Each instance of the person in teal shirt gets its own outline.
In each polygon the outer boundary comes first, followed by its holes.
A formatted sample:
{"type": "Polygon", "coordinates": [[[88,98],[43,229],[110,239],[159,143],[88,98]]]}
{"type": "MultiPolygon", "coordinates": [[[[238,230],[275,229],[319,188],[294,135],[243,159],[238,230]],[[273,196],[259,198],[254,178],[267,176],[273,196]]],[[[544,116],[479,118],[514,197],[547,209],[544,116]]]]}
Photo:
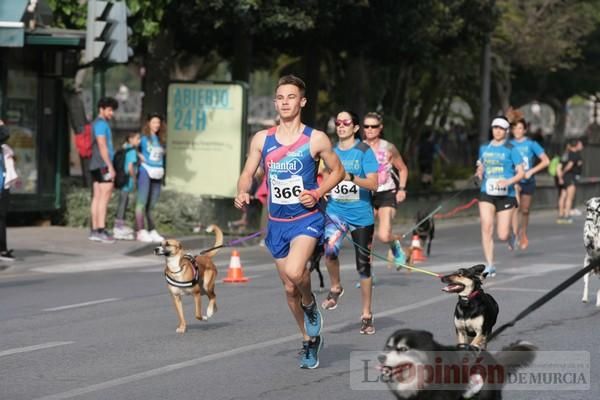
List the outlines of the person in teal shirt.
{"type": "Polygon", "coordinates": [[[133,229],[125,224],[125,217],[131,194],[135,191],[138,168],[138,158],[137,149],[141,141],[141,137],[139,132],[131,132],[128,136],[126,142],[122,145],[125,150],[124,164],[123,168],[128,177],[128,179],[124,186],[120,188],[119,201],[115,221],[115,226],[113,232],[115,239],[126,240],[133,240],[134,236],[133,229]]]}
{"type": "Polygon", "coordinates": [[[512,132],[514,139],[510,142],[520,153],[523,159],[523,163],[525,174],[525,178],[515,185],[517,191],[518,207],[513,213],[512,222],[513,235],[517,236],[517,241],[521,250],[527,249],[529,243],[527,233],[527,229],[529,221],[529,212],[536,185],[535,174],[543,170],[549,165],[550,161],[543,148],[535,141],[525,136],[527,131],[527,124],[525,119],[521,118],[512,124],[512,132]],[[534,164],[538,158],[540,162],[534,164]]]}
{"type": "Polygon", "coordinates": [[[481,146],[477,163],[476,175],[481,181],[481,191],[479,201],[479,206],[481,226],[482,246],[487,265],[483,274],[484,278],[495,276],[496,270],[494,263],[494,247],[493,234],[495,219],[498,238],[502,241],[508,241],[513,248],[516,238],[512,235],[511,226],[512,209],[517,206],[516,193],[514,185],[523,179],[525,175],[522,156],[519,152],[508,140],[509,122],[505,117],[495,117],[491,123],[493,139],[487,144],[481,146]]]}
{"type": "Polygon", "coordinates": [[[330,192],[326,210],[328,218],[325,229],[325,249],[326,263],[329,274],[331,287],[327,298],[321,306],[328,311],[337,308],[339,298],[343,295],[343,289],[340,283],[340,263],[338,257],[344,237],[349,232],[355,245],[356,266],[361,282],[362,311],[360,333],[370,335],[375,333],[372,309],[372,286],[371,257],[369,250],[372,245],[374,233],[374,214],[372,204],[371,191],[377,190],[379,163],[371,147],[356,137],[360,128],[358,116],[354,112],[342,111],[337,116],[335,121],[338,143],[334,150],[342,163],[346,172],[344,180],[337,184],[330,192]]]}

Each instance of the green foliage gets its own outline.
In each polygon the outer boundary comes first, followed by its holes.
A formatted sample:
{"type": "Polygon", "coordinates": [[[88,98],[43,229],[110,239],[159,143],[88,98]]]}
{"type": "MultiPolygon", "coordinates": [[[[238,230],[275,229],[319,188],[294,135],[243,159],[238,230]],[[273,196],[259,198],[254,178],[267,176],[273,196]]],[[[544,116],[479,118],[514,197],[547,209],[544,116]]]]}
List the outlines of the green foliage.
{"type": "MultiPolygon", "coordinates": [[[[190,235],[194,226],[200,222],[215,221],[216,207],[214,202],[201,199],[191,195],[167,191],[163,191],[159,201],[152,213],[159,232],[169,235],[190,235]]],[[[65,225],[75,227],[89,227],[91,196],[90,189],[72,186],[66,188],[64,213],[63,220],[65,225]]],[[[115,191],[109,204],[107,215],[107,226],[112,229],[118,203],[118,191],[115,191]]],[[[134,218],[135,196],[131,195],[126,217],[127,224],[134,227],[134,218]]],[[[216,221],[222,225],[224,221],[216,221]]]]}

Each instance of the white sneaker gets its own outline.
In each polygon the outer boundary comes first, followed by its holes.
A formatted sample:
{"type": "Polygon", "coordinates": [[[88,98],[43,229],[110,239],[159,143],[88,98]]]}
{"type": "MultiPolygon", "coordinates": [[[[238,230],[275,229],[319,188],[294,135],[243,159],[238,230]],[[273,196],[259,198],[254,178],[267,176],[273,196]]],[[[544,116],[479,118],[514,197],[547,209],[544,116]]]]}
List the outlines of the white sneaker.
{"type": "Polygon", "coordinates": [[[142,229],[137,232],[137,240],[143,242],[149,242],[147,243],[153,242],[153,239],[150,234],[146,229],[142,229]]]}
{"type": "Polygon", "coordinates": [[[165,239],[154,229],[153,230],[149,232],[149,236],[150,236],[153,242],[161,242],[165,239]]]}
{"type": "Polygon", "coordinates": [[[118,240],[134,240],[134,236],[132,231],[131,228],[125,227],[115,227],[113,230],[113,237],[118,240]]]}

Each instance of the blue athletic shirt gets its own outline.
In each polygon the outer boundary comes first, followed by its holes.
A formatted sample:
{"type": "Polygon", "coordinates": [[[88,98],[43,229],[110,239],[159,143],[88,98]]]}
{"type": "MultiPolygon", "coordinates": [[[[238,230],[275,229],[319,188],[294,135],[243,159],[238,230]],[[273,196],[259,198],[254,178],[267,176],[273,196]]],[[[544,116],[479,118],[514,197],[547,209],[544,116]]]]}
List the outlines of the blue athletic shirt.
{"type": "Polygon", "coordinates": [[[317,161],[310,155],[310,138],[314,128],[305,126],[302,133],[295,143],[288,145],[282,145],[276,139],[276,127],[269,129],[262,150],[262,159],[267,181],[269,192],[268,204],[269,216],[272,220],[280,220],[289,221],[318,212],[317,208],[308,209],[299,202],[299,194],[304,190],[317,189],[317,161]]]}
{"type": "Polygon", "coordinates": [[[143,135],[141,139],[140,148],[142,154],[144,158],[144,163],[151,167],[160,168],[164,168],[164,155],[165,151],[157,135],[143,135]]]}
{"type": "Polygon", "coordinates": [[[522,157],[519,151],[509,142],[505,141],[502,145],[495,146],[490,143],[481,146],[479,152],[479,161],[484,165],[483,181],[481,187],[481,192],[494,196],[504,196],[515,197],[515,192],[514,185],[510,185],[506,190],[499,189],[494,184],[496,180],[509,179],[515,175],[516,166],[523,163],[522,157]]]}
{"type": "Polygon", "coordinates": [[[132,178],[129,174],[129,165],[133,163],[134,169],[134,174],[138,175],[137,174],[137,165],[138,157],[136,149],[132,148],[130,144],[126,144],[125,147],[126,150],[124,164],[125,172],[128,176],[128,180],[127,184],[123,186],[122,191],[127,192],[133,192],[134,187],[134,183],[132,178]]]}
{"type": "MultiPolygon", "coordinates": [[[[523,159],[523,163],[525,172],[532,168],[534,165],[535,158],[539,158],[541,154],[544,154],[544,149],[535,141],[528,138],[524,138],[523,140],[519,141],[515,139],[511,140],[510,142],[520,153],[523,159]]],[[[530,183],[535,183],[535,176],[533,176],[529,179],[522,179],[520,182],[525,184],[530,183]]]]}
{"type": "MultiPolygon", "coordinates": [[[[341,217],[344,221],[353,226],[360,227],[368,226],[374,224],[374,215],[371,203],[371,192],[367,189],[362,188],[350,181],[343,181],[331,190],[327,207],[327,212],[334,215],[341,217]]],[[[346,171],[353,174],[357,177],[365,178],[368,174],[373,173],[377,174],[379,164],[373,151],[368,144],[356,139],[354,146],[350,149],[344,150],[336,146],[334,150],[340,159],[346,171]]]]}
{"type": "Polygon", "coordinates": [[[102,118],[96,118],[93,123],[92,127],[92,131],[95,137],[105,137],[109,154],[109,158],[112,160],[114,157],[114,150],[112,140],[112,136],[110,127],[107,121],[102,118]]]}

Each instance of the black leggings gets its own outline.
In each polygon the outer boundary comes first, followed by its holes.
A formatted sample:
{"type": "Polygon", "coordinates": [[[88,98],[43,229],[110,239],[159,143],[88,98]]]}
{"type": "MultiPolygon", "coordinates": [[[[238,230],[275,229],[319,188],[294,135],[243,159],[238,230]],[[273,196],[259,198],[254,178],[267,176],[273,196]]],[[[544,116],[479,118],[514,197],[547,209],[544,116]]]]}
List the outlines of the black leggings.
{"type": "Polygon", "coordinates": [[[357,270],[361,279],[367,279],[372,276],[371,267],[371,254],[370,252],[372,245],[374,233],[374,224],[365,227],[361,227],[356,229],[351,232],[351,236],[354,243],[356,263],[357,270]]]}
{"type": "Polygon", "coordinates": [[[10,198],[9,200],[10,193],[9,189],[3,189],[0,195],[0,252],[7,251],[7,237],[6,232],[7,222],[6,224],[10,198]]]}

